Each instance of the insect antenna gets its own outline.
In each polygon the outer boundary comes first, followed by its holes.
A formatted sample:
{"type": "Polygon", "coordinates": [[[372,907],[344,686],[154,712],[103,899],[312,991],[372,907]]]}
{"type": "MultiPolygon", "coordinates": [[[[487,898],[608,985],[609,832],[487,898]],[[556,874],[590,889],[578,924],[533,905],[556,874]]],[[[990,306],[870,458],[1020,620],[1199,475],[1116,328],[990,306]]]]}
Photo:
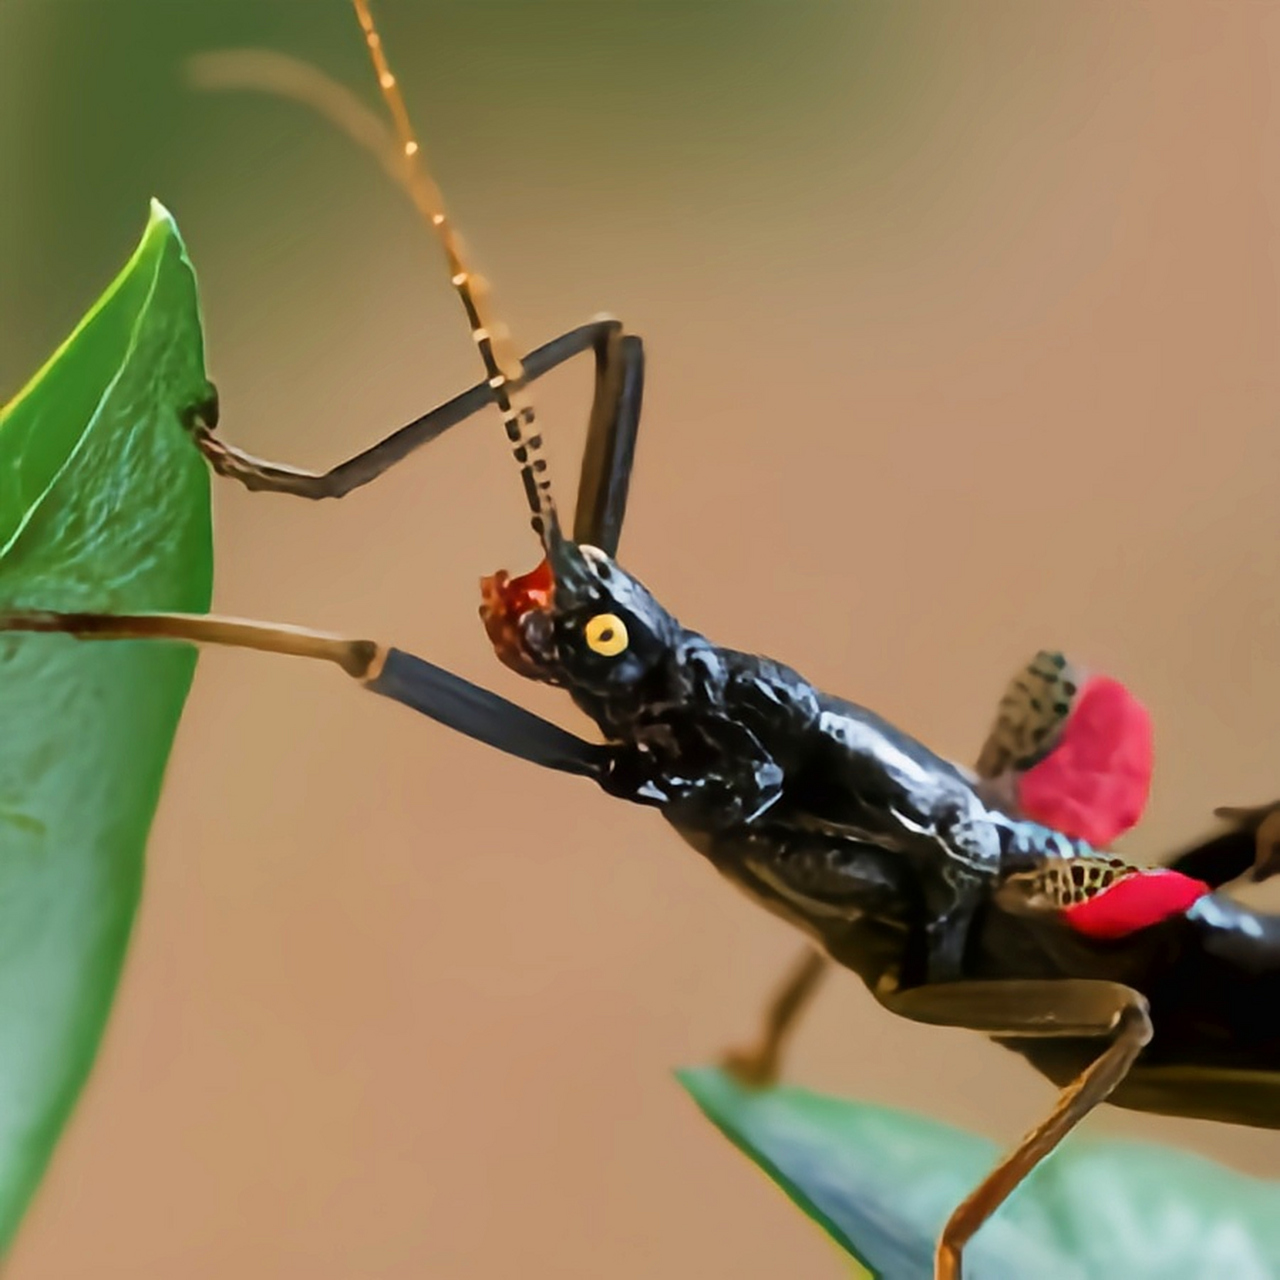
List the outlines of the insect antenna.
{"type": "Polygon", "coordinates": [[[541,435],[537,426],[534,407],[524,386],[522,365],[503,328],[491,311],[486,281],[469,268],[463,244],[445,210],[442,193],[429,171],[396,79],[391,70],[367,0],[352,0],[384,99],[395,126],[400,151],[404,158],[404,183],[413,202],[443,247],[452,283],[462,303],[516,462],[520,468],[535,530],[548,552],[560,538],[559,527],[541,435]]]}
{"type": "Polygon", "coordinates": [[[200,90],[257,90],[301,104],[317,113],[375,157],[395,184],[410,195],[407,163],[393,132],[380,113],[371,109],[351,90],[308,63],[290,55],[266,49],[247,48],[211,51],[193,55],[184,64],[187,83],[200,90]]]}

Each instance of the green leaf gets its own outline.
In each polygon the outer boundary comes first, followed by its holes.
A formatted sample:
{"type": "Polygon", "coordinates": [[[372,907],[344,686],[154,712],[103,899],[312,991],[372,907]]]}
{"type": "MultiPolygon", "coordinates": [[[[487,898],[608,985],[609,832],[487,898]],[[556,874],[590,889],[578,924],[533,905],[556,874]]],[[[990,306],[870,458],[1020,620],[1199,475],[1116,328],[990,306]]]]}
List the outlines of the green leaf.
{"type": "MultiPolygon", "coordinates": [[[[195,667],[193,649],[141,643],[84,644],[63,636],[0,636],[0,1248],[7,1247],[93,1062],[119,976],[141,887],[144,849],[174,734],[195,667]]],[[[170,214],[154,203],[146,234],[123,272],[36,378],[0,414],[0,608],[206,611],[211,596],[212,554],[209,484],[204,464],[179,424],[178,413],[207,394],[195,277],[170,214]]]]}
{"type": "MultiPolygon", "coordinates": [[[[965,1280],[1203,1280],[1207,1277],[1265,1280],[1280,1274],[1280,1186],[1246,1176],[1189,1153],[1144,1144],[1097,1140],[1075,1136],[1037,1169],[965,1249],[965,1280]]],[[[708,1068],[681,1072],[679,1078],[707,1117],[839,1243],[873,1272],[890,1280],[931,1280],[933,1245],[948,1215],[992,1167],[1001,1153],[987,1140],[905,1112],[826,1097],[788,1086],[752,1092],[721,1071],[708,1068]]]]}

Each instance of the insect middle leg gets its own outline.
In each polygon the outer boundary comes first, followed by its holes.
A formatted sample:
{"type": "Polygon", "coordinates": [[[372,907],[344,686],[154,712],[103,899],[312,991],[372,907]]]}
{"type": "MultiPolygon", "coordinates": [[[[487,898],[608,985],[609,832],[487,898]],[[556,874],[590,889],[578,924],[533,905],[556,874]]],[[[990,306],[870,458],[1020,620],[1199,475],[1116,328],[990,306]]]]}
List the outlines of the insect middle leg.
{"type": "Polygon", "coordinates": [[[807,1008],[830,967],[829,961],[819,951],[807,949],[796,960],[766,1007],[758,1040],[748,1047],[728,1050],[721,1058],[722,1066],[741,1082],[754,1087],[766,1087],[775,1084],[780,1075],[783,1051],[803,1012],[807,1008]]]}
{"type": "Polygon", "coordinates": [[[963,1248],[1030,1172],[1098,1105],[1120,1084],[1153,1032],[1145,999],[1135,991],[1116,982],[1073,980],[964,981],[876,994],[890,1011],[919,1022],[978,1030],[996,1039],[1037,1037],[1106,1038],[1109,1042],[1086,1068],[1062,1090],[1052,1110],[951,1214],[940,1236],[935,1257],[935,1280],[961,1280],[963,1248]]]}
{"type": "MultiPolygon", "coordinates": [[[[602,317],[566,333],[530,353],[522,362],[526,382],[535,380],[576,356],[592,350],[596,365],[595,388],[579,492],[575,536],[614,554],[624,514],[642,397],[643,347],[640,338],[623,334],[620,321],[602,317]]],[[[404,426],[362,452],[322,473],[258,459],[222,439],[217,433],[218,409],[216,396],[192,408],[185,417],[196,442],[216,473],[235,479],[251,490],[284,493],[311,499],[340,498],[380,477],[410,454],[495,402],[493,388],[485,381],[404,426]]]]}

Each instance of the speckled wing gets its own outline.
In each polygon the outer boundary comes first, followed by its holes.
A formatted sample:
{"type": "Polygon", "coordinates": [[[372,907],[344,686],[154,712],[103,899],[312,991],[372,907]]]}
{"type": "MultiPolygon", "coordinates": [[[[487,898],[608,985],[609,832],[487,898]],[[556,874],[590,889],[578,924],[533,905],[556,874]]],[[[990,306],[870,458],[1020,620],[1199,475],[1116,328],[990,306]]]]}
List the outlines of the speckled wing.
{"type": "Polygon", "coordinates": [[[1028,770],[1051,750],[1067,719],[1080,684],[1079,674],[1062,653],[1043,649],[1013,677],[1000,701],[996,717],[979,754],[976,770],[980,778],[993,781],[1009,773],[1028,770]]]}
{"type": "Polygon", "coordinates": [[[1104,850],[1139,821],[1148,803],[1154,760],[1152,725],[1148,711],[1126,686],[1106,675],[1082,672],[1059,653],[1042,650],[1009,684],[979,759],[980,790],[986,799],[1014,815],[1023,817],[1104,850]]]}

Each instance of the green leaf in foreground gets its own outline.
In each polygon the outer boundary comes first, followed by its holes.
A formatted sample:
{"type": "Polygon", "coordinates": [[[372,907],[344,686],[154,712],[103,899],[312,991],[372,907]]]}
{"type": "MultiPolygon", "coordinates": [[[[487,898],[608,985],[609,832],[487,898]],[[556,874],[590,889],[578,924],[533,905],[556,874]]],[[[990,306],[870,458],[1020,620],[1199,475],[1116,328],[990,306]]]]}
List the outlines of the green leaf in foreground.
{"type": "MultiPolygon", "coordinates": [[[[144,848],[173,737],[196,663],[191,648],[136,643],[84,644],[64,637],[6,635],[0,642],[0,1246],[7,1247],[92,1064],[116,987],[141,886],[144,848]]],[[[169,213],[154,204],[144,239],[124,271],[43,370],[0,415],[0,608],[205,611],[211,595],[212,562],[209,482],[202,461],[179,425],[177,413],[207,391],[195,278],[169,213]]]]}
{"type": "MultiPolygon", "coordinates": [[[[1075,1137],[1038,1168],[965,1250],[965,1280],[1205,1280],[1209,1277],[1264,1280],[1280,1275],[1280,1186],[1245,1176],[1189,1153],[1143,1144],[1075,1137]]],[[[745,1090],[719,1069],[682,1071],[679,1078],[706,1116],[842,1246],[885,1280],[931,1280],[934,1242],[949,1214],[1001,1155],[992,1142],[909,1113],[817,1095],[795,1087],[745,1090]]]]}

